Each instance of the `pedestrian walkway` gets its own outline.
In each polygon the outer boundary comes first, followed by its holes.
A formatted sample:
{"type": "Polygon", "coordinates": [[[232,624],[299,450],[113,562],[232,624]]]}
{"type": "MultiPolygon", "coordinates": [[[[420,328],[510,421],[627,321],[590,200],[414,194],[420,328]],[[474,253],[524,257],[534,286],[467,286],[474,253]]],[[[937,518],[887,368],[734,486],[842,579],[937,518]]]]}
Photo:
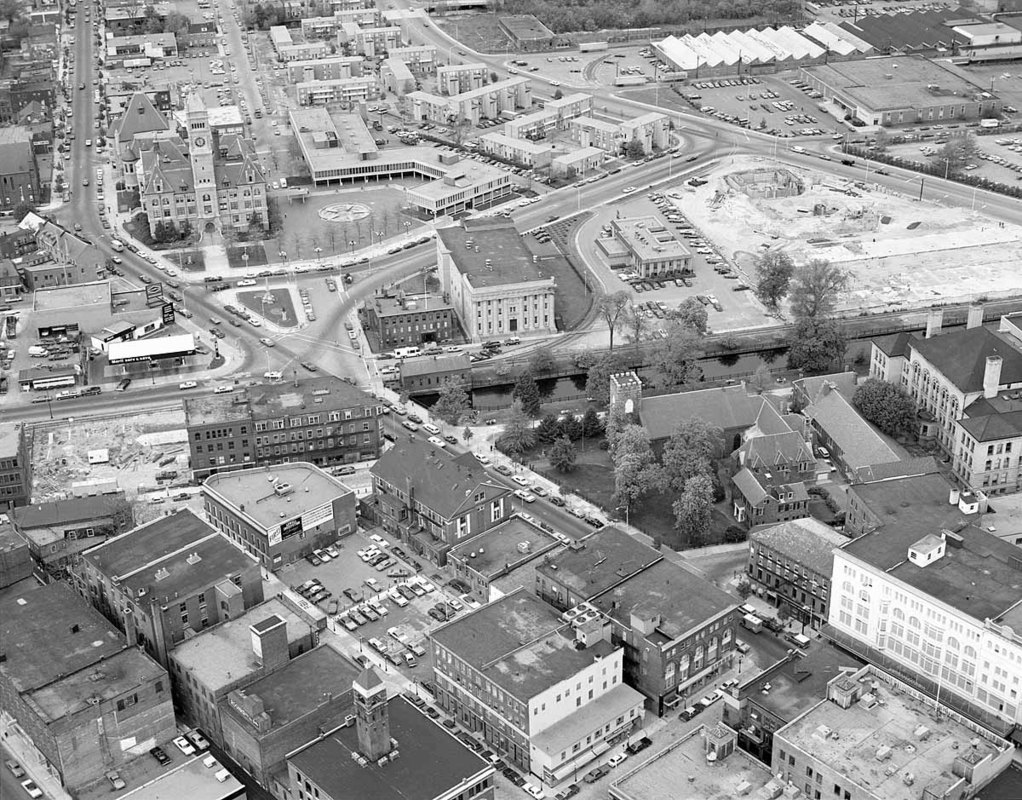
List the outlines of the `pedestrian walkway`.
{"type": "Polygon", "coordinates": [[[42,789],[45,797],[54,800],[71,800],[71,796],[63,787],[58,776],[50,772],[44,759],[26,734],[17,723],[11,722],[5,713],[0,721],[0,738],[4,747],[24,769],[29,777],[42,789]]]}

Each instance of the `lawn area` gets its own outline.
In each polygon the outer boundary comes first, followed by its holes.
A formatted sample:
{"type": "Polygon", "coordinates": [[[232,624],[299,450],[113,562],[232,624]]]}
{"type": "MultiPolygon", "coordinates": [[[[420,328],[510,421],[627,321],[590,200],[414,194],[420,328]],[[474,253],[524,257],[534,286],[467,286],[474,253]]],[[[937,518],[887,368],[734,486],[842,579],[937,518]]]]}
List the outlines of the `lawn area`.
{"type": "MultiPolygon", "coordinates": [[[[561,473],[552,467],[544,454],[545,446],[539,445],[522,457],[522,461],[560,486],[563,496],[575,494],[599,506],[614,520],[624,520],[624,511],[613,508],[614,472],[608,452],[599,448],[599,438],[575,442],[578,453],[575,469],[569,473],[561,473]]],[[[667,493],[656,493],[643,498],[629,514],[629,523],[652,537],[659,539],[667,546],[678,551],[688,549],[693,546],[674,530],[673,496],[667,493]]],[[[725,501],[714,506],[709,539],[704,545],[723,543],[725,530],[735,522],[727,514],[728,503],[725,501]]]]}
{"type": "Polygon", "coordinates": [[[205,271],[204,255],[202,251],[198,249],[189,249],[187,250],[172,251],[164,254],[166,258],[172,261],[181,269],[187,271],[205,271]]]}
{"type": "Polygon", "coordinates": [[[290,291],[286,289],[271,289],[270,293],[273,297],[273,302],[264,304],[260,301],[266,294],[265,290],[239,292],[237,296],[239,301],[247,308],[266,319],[281,327],[288,328],[296,327],[299,323],[296,310],[293,304],[290,291]]]}
{"type": "Polygon", "coordinates": [[[262,266],[268,263],[265,250],[262,245],[258,243],[246,245],[233,245],[226,248],[229,265],[234,268],[239,268],[249,266],[262,266]],[[244,257],[246,253],[248,257],[247,263],[244,257]]]}
{"type": "Polygon", "coordinates": [[[551,258],[542,260],[543,269],[554,277],[556,282],[555,305],[559,330],[571,330],[577,327],[589,312],[595,299],[595,295],[591,282],[587,281],[588,274],[583,265],[579,270],[574,266],[575,254],[571,245],[575,229],[590,216],[587,211],[546,226],[553,240],[550,244],[530,243],[542,256],[548,250],[551,255],[561,253],[564,258],[551,258]]]}

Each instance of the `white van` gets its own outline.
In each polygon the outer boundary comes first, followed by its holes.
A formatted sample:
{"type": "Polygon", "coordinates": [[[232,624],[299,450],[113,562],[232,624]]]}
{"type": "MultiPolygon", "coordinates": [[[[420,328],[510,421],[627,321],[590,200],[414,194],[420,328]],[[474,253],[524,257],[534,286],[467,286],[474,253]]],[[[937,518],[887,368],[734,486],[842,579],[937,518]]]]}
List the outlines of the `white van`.
{"type": "Polygon", "coordinates": [[[263,377],[267,380],[274,381],[281,381],[283,377],[282,372],[278,371],[269,371],[264,373],[263,377]]]}
{"type": "Polygon", "coordinates": [[[397,348],[393,351],[396,358],[400,359],[419,356],[421,352],[420,348],[416,346],[405,347],[397,348]]]}
{"type": "Polygon", "coordinates": [[[117,252],[122,252],[126,249],[123,243],[116,239],[111,239],[111,245],[112,249],[117,252]]]}
{"type": "Polygon", "coordinates": [[[440,428],[430,423],[425,423],[422,425],[422,429],[435,436],[440,434],[440,428]]]}

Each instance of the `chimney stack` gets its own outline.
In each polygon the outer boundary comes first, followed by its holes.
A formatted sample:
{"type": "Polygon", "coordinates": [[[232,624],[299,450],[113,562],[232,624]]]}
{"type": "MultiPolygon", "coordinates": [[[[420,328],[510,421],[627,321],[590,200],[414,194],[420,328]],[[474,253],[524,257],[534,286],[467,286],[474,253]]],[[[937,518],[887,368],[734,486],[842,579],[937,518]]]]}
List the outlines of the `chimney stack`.
{"type": "Polygon", "coordinates": [[[967,329],[973,329],[981,326],[983,322],[984,311],[984,307],[982,303],[973,303],[969,305],[967,320],[967,329]]]}
{"type": "Polygon", "coordinates": [[[267,618],[250,626],[253,653],[262,661],[265,674],[269,674],[288,663],[290,658],[289,652],[286,621],[276,615],[272,615],[267,618]]]}
{"type": "Polygon", "coordinates": [[[928,310],[925,338],[929,339],[937,335],[941,332],[943,317],[943,309],[939,308],[932,308],[928,310]]]}
{"type": "Polygon", "coordinates": [[[999,388],[1000,382],[1002,363],[1002,356],[994,355],[986,357],[983,385],[984,398],[991,399],[997,396],[999,388]]]}

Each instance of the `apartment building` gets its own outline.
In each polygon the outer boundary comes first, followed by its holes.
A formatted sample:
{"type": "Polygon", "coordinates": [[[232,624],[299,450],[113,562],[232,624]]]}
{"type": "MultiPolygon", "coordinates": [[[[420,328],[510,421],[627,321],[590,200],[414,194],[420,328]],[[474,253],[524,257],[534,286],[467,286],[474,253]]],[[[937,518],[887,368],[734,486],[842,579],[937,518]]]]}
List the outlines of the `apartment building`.
{"type": "Polygon", "coordinates": [[[583,117],[591,117],[593,113],[593,96],[583,93],[574,93],[558,98],[552,98],[543,102],[544,111],[551,112],[556,116],[556,129],[561,130],[567,130],[572,119],[583,117]]]}
{"type": "Polygon", "coordinates": [[[324,80],[301,81],[295,85],[299,105],[307,106],[340,104],[344,107],[350,107],[359,102],[376,98],[379,92],[379,83],[373,75],[363,77],[352,77],[324,80]]]}
{"type": "Polygon", "coordinates": [[[611,642],[624,648],[623,668],[625,681],[645,695],[647,708],[661,716],[701,692],[732,664],[738,602],[702,578],[673,562],[666,561],[660,552],[640,542],[616,527],[608,526],[536,566],[536,594],[556,609],[567,611],[588,603],[611,622],[611,642]]]}
{"type": "Polygon", "coordinates": [[[637,141],[642,144],[644,152],[648,154],[655,150],[661,150],[670,146],[670,118],[665,114],[657,112],[651,112],[632,119],[621,121],[620,128],[625,142],[637,141]]]}
{"type": "Polygon", "coordinates": [[[373,505],[377,521],[389,532],[397,536],[419,555],[439,565],[446,563],[447,552],[454,546],[486,531],[504,521],[511,513],[511,491],[490,477],[472,453],[454,454],[411,436],[408,440],[400,440],[370,468],[374,490],[373,505]]]}
{"type": "Polygon", "coordinates": [[[202,484],[205,520],[257,560],[268,570],[276,570],[305,558],[315,550],[332,544],[356,531],[356,498],[352,490],[314,465],[301,462],[247,468],[210,475],[202,484]]]}
{"type": "Polygon", "coordinates": [[[504,131],[507,136],[517,139],[543,139],[547,134],[557,128],[558,116],[555,110],[542,109],[531,113],[523,114],[507,121],[504,126],[504,131]]]}
{"type": "Polygon", "coordinates": [[[241,392],[185,400],[185,411],[194,476],[198,481],[216,473],[253,465],[282,464],[294,461],[310,462],[318,466],[374,459],[378,456],[382,439],[382,406],[367,394],[348,384],[328,377],[293,383],[264,384],[241,392]]]}
{"type": "Polygon", "coordinates": [[[364,59],[359,56],[331,56],[324,58],[289,62],[285,67],[288,81],[295,84],[312,81],[338,80],[363,76],[364,59]]]}
{"type": "Polygon", "coordinates": [[[809,517],[802,519],[777,523],[751,532],[747,573],[759,592],[770,602],[787,609],[789,618],[817,631],[828,619],[833,563],[833,551],[848,540],[829,526],[809,517]]]}
{"type": "Polygon", "coordinates": [[[408,96],[411,107],[411,115],[414,120],[446,124],[465,121],[475,125],[483,118],[499,119],[503,112],[512,113],[520,109],[528,109],[532,105],[530,81],[522,76],[484,85],[455,95],[445,96],[421,92],[412,92],[408,96]]]}
{"type": "Polygon", "coordinates": [[[472,90],[481,88],[489,83],[489,75],[491,70],[486,64],[475,62],[460,64],[452,64],[438,67],[436,71],[438,93],[445,95],[457,95],[472,90]]]}
{"type": "Polygon", "coordinates": [[[437,48],[433,45],[408,45],[388,49],[388,57],[399,59],[409,66],[415,73],[431,74],[437,70],[437,48]]]}
{"type": "Polygon", "coordinates": [[[25,432],[22,423],[4,422],[0,424],[0,509],[8,510],[27,504],[29,497],[30,477],[29,454],[26,448],[25,432]]]}
{"type": "Polygon", "coordinates": [[[551,333],[556,330],[554,301],[555,279],[543,269],[543,261],[529,250],[528,243],[510,222],[482,219],[464,221],[462,226],[439,229],[437,238],[438,266],[442,291],[448,295],[466,335],[476,342],[502,335],[538,333],[551,333]]]}
{"type": "Polygon", "coordinates": [[[517,768],[533,774],[550,788],[568,780],[609,748],[609,741],[621,739],[641,726],[643,697],[623,681],[623,649],[611,643],[609,620],[593,608],[562,615],[522,587],[431,632],[436,689],[440,706],[517,768]]]}
{"type": "Polygon", "coordinates": [[[71,567],[71,581],[75,589],[120,628],[131,643],[140,645],[164,666],[168,664],[170,651],[189,636],[221,621],[240,615],[248,608],[263,601],[263,590],[258,562],[246,555],[188,509],[157,519],[111,539],[85,552],[71,567]]]}
{"type": "Polygon", "coordinates": [[[489,133],[478,137],[482,151],[490,155],[515,164],[531,168],[544,168],[549,166],[553,157],[554,149],[552,145],[537,143],[527,139],[513,138],[502,133],[489,133]]]}
{"type": "Polygon", "coordinates": [[[555,176],[571,179],[577,176],[585,177],[594,174],[602,165],[606,159],[607,155],[605,151],[596,147],[584,147],[556,156],[551,161],[551,173],[555,176]]]}
{"type": "Polygon", "coordinates": [[[21,126],[0,127],[0,210],[9,211],[22,202],[35,204],[41,201],[39,172],[32,144],[32,138],[26,127],[21,126]]]}
{"type": "Polygon", "coordinates": [[[619,124],[589,117],[571,119],[569,126],[569,131],[573,142],[582,147],[597,147],[613,155],[619,154],[625,142],[624,133],[619,124]]]}
{"type": "Polygon", "coordinates": [[[458,329],[453,307],[440,295],[428,295],[402,296],[378,296],[367,299],[364,312],[366,327],[378,338],[380,347],[384,349],[410,345],[421,345],[430,342],[438,343],[453,338],[458,329]]]}
{"type": "Polygon", "coordinates": [[[363,27],[355,22],[343,22],[337,34],[338,44],[347,52],[352,55],[357,54],[369,58],[381,57],[391,49],[402,45],[402,36],[400,28],[391,26],[379,27],[363,27]]]}

